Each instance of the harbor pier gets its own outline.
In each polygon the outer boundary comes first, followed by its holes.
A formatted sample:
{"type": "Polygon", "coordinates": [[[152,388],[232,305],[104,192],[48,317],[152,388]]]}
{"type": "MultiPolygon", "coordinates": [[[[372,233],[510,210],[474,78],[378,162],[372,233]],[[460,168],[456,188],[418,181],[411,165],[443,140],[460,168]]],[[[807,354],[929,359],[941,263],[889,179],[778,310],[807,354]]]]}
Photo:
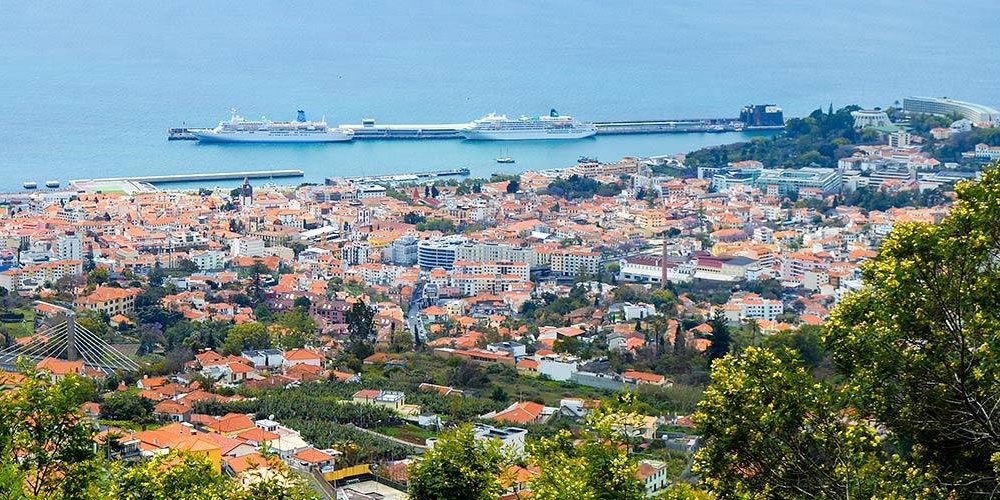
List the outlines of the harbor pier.
{"type": "Polygon", "coordinates": [[[130,193],[156,191],[154,184],[162,184],[190,182],[253,179],[270,179],[303,177],[305,174],[303,170],[291,169],[270,170],[206,173],[119,177],[71,180],[70,185],[79,190],[130,193]]]}

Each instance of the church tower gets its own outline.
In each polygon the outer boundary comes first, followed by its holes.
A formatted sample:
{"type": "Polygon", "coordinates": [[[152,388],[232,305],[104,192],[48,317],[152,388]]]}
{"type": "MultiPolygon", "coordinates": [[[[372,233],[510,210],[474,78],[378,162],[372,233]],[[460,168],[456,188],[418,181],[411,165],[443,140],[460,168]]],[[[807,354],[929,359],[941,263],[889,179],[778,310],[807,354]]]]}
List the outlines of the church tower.
{"type": "Polygon", "coordinates": [[[253,202],[253,189],[249,182],[249,178],[245,177],[243,185],[240,189],[239,202],[241,208],[247,208],[251,206],[253,202]]]}

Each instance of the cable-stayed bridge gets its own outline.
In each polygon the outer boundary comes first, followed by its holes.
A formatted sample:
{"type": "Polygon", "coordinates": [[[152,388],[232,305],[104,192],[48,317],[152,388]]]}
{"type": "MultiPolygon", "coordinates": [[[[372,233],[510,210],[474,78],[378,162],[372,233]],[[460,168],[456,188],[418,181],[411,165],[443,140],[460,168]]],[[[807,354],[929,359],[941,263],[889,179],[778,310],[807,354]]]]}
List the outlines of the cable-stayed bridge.
{"type": "Polygon", "coordinates": [[[0,350],[0,369],[11,371],[17,370],[19,363],[29,363],[32,367],[45,358],[56,358],[71,361],[83,361],[84,366],[99,370],[107,374],[118,372],[138,372],[139,366],[135,360],[119,351],[99,336],[76,323],[74,313],[68,309],[63,313],[55,317],[55,321],[37,330],[34,335],[0,350]]]}

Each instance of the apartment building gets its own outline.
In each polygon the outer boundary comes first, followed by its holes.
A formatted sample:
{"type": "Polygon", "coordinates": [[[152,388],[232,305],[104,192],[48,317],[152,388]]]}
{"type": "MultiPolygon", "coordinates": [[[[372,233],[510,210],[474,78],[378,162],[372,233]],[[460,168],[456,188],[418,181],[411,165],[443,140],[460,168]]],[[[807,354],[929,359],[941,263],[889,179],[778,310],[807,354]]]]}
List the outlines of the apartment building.
{"type": "Polygon", "coordinates": [[[19,268],[12,268],[0,273],[0,286],[10,291],[27,291],[39,289],[46,283],[54,283],[61,278],[68,276],[75,276],[83,273],[82,260],[59,260],[58,261],[46,262],[19,268]]]}

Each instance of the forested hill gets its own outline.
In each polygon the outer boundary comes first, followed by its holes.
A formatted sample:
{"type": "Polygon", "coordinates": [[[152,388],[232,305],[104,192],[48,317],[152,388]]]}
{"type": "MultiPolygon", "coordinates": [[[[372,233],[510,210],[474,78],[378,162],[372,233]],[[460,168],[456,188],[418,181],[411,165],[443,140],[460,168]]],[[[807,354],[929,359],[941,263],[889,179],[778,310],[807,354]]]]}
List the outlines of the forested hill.
{"type": "Polygon", "coordinates": [[[687,155],[685,163],[692,170],[702,166],[717,166],[745,160],[759,160],[767,167],[805,167],[810,166],[835,167],[838,159],[851,155],[854,149],[851,145],[875,143],[878,134],[872,130],[857,131],[854,127],[854,121],[851,112],[862,108],[852,104],[836,111],[817,109],[804,118],[793,118],[787,121],[784,132],[770,137],[755,137],[751,141],[701,149],[687,155]]]}

